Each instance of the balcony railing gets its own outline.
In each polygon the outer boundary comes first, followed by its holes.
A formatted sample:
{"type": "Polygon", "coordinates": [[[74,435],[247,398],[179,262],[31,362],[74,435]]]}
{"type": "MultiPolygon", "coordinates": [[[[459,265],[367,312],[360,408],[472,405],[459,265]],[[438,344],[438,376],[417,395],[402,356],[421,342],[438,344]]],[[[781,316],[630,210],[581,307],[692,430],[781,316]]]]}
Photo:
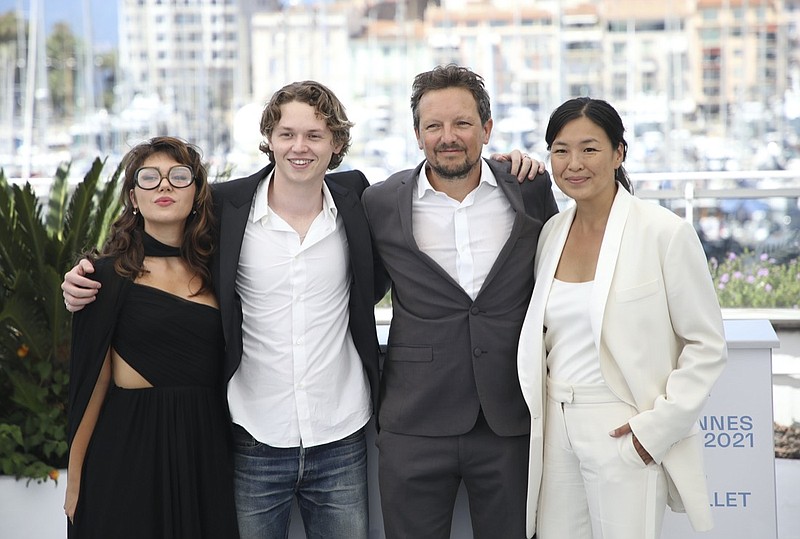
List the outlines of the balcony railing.
{"type": "MultiPolygon", "coordinates": [[[[631,173],[630,177],[637,197],[657,202],[670,209],[694,225],[709,255],[724,255],[726,250],[737,252],[745,250],[769,253],[784,260],[800,257],[800,170],[772,170],[768,171],[704,171],[649,173],[631,173]]],[[[570,202],[558,191],[555,195],[561,208],[570,202]]]]}

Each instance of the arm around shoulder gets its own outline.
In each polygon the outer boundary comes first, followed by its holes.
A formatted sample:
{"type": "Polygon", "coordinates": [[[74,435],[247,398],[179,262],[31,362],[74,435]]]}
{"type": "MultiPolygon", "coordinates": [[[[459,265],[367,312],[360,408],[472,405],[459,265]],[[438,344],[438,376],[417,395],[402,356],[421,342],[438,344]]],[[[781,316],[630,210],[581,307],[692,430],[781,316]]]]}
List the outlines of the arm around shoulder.
{"type": "Polygon", "coordinates": [[[90,277],[94,273],[95,269],[91,261],[86,258],[82,258],[77,264],[64,275],[64,280],[61,285],[66,308],[71,312],[76,312],[82,309],[86,305],[94,301],[99,289],[102,285],[99,281],[90,277]]]}

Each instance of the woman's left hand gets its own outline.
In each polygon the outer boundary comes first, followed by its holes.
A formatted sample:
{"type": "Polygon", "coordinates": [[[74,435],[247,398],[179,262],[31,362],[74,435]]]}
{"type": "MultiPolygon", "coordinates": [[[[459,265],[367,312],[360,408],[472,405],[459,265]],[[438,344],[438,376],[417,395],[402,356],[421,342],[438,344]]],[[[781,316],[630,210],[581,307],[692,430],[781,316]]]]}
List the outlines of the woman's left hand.
{"type": "Polygon", "coordinates": [[[610,432],[610,436],[617,438],[625,435],[629,433],[632,435],[632,440],[635,448],[639,456],[645,464],[649,464],[654,461],[652,457],[639,441],[635,434],[628,423],[610,432]]]}

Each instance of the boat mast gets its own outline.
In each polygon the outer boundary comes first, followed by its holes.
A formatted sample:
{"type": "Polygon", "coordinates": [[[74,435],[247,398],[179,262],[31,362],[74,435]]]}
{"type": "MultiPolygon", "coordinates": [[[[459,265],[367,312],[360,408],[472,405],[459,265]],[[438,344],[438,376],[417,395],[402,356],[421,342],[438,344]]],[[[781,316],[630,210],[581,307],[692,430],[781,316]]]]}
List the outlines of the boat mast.
{"type": "Polygon", "coordinates": [[[27,58],[25,66],[26,74],[26,81],[24,98],[23,123],[21,178],[24,182],[29,180],[31,175],[31,168],[35,103],[38,92],[36,87],[39,40],[40,21],[41,17],[40,10],[40,0],[30,0],[29,27],[27,46],[27,58]]]}

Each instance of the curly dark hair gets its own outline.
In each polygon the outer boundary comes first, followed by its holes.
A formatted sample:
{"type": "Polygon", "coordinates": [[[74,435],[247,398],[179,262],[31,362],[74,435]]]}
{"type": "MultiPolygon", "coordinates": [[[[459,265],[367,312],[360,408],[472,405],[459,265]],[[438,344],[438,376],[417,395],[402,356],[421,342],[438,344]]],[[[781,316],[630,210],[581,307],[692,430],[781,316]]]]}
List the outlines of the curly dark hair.
{"type": "MultiPolygon", "coordinates": [[[[275,92],[270,100],[266,105],[261,118],[260,131],[265,138],[270,138],[275,127],[281,119],[281,106],[295,101],[307,104],[314,108],[319,118],[324,119],[333,136],[333,145],[342,145],[341,152],[333,154],[327,169],[332,170],[339,166],[350,147],[351,143],[350,128],[354,125],[347,117],[344,106],[332,91],[321,83],[314,81],[303,81],[289,84],[275,92]]],[[[267,142],[263,141],[258,148],[274,163],[274,155],[267,142]]]]}
{"type": "Polygon", "coordinates": [[[123,211],[111,226],[109,237],[99,254],[100,258],[115,258],[114,267],[119,275],[133,279],[145,273],[142,237],[145,223],[141,214],[134,214],[130,193],[135,188],[135,173],[151,155],[164,154],[191,168],[196,186],[192,213],[188,216],[180,249],[181,256],[193,273],[201,278],[201,286],[196,295],[211,288],[212,283],[208,265],[214,250],[213,230],[215,221],[212,211],[212,202],[206,169],[202,162],[202,156],[199,148],[175,137],[155,137],[133,147],[123,158],[125,173],[120,195],[123,211]]]}

